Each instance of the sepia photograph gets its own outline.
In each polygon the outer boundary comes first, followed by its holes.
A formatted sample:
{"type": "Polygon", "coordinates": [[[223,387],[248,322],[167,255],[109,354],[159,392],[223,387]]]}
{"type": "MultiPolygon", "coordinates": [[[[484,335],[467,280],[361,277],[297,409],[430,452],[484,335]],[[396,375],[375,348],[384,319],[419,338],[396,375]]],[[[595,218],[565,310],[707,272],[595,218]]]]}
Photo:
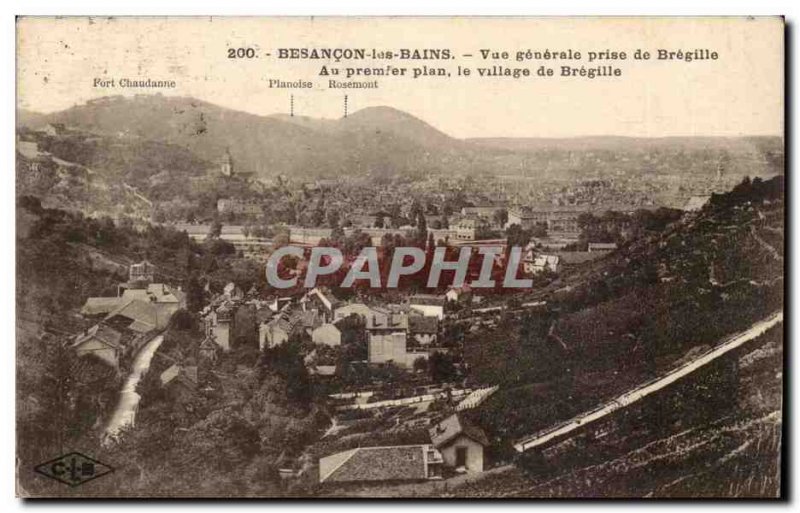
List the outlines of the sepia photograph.
{"type": "Polygon", "coordinates": [[[785,20],[781,17],[494,17],[18,16],[16,22],[15,215],[15,490],[18,498],[501,499],[785,499],[785,281],[785,20]]]}

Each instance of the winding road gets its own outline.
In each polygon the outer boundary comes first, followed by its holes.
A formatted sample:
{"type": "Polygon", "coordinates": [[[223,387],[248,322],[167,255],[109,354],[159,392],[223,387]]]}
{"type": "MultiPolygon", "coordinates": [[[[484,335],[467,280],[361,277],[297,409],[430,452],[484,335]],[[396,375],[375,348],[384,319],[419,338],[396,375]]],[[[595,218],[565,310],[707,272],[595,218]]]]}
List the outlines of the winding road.
{"type": "Polygon", "coordinates": [[[117,405],[103,434],[103,443],[106,444],[115,441],[120,431],[126,427],[134,425],[135,417],[141,397],[136,391],[137,386],[143,376],[147,373],[153,357],[163,341],[163,334],[158,334],[143,345],[134,358],[130,374],[125,379],[117,405]]]}

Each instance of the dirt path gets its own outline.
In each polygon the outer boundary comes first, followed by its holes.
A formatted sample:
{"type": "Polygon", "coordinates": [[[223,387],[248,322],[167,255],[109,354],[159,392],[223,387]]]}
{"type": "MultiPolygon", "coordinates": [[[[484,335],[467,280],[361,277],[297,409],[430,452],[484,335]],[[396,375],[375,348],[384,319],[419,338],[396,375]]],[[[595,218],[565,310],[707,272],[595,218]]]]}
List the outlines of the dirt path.
{"type": "Polygon", "coordinates": [[[645,383],[606,402],[594,409],[583,413],[567,421],[548,430],[534,434],[519,441],[514,446],[517,451],[523,452],[536,447],[540,447],[607,416],[616,411],[637,402],[647,396],[670,385],[685,376],[690,374],[727,353],[760,336],[769,329],[783,321],[783,312],[779,311],[764,319],[753,324],[750,328],[729,338],[724,342],[690,361],[668,372],[659,378],[645,383]]]}

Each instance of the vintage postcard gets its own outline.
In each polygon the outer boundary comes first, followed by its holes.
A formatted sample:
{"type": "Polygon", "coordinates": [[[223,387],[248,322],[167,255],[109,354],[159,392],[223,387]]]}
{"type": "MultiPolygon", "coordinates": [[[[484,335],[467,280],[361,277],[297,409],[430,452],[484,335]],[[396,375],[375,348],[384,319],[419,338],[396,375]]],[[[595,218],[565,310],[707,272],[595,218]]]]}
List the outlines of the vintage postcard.
{"type": "Polygon", "coordinates": [[[783,498],[784,300],[784,20],[779,17],[636,18],[294,17],[21,17],[17,18],[16,205],[16,489],[19,497],[240,498],[783,498]]]}

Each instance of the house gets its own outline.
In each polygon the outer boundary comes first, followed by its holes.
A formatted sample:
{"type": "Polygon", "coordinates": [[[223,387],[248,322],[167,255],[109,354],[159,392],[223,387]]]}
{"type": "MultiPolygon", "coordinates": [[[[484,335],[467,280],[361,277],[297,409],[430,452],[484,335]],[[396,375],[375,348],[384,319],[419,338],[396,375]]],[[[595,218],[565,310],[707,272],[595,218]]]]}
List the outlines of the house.
{"type": "Polygon", "coordinates": [[[336,375],[337,365],[316,365],[309,370],[310,374],[321,377],[331,377],[336,375]]]}
{"type": "Polygon", "coordinates": [[[461,218],[450,223],[450,229],[455,231],[455,239],[459,241],[473,241],[484,238],[490,230],[491,226],[487,219],[474,215],[469,216],[462,216],[461,218]]]}
{"type": "Polygon", "coordinates": [[[129,283],[144,282],[150,282],[154,281],[155,266],[148,261],[146,260],[139,263],[130,265],[129,270],[129,283]]]}
{"type": "Polygon", "coordinates": [[[185,308],[186,304],[185,294],[179,289],[172,289],[162,283],[152,283],[147,286],[146,292],[150,301],[156,304],[160,314],[165,314],[170,316],[181,308],[185,308]]]}
{"type": "Polygon", "coordinates": [[[303,310],[310,311],[316,311],[323,323],[328,323],[333,321],[335,317],[334,313],[340,302],[326,289],[318,288],[314,288],[307,293],[300,301],[303,310]]]}
{"type": "Polygon", "coordinates": [[[230,351],[234,344],[244,340],[255,345],[259,328],[257,306],[255,302],[243,303],[241,289],[231,282],[225,288],[224,292],[215,298],[201,313],[205,329],[206,336],[212,336],[220,348],[224,351],[230,351]]]}
{"type": "Polygon", "coordinates": [[[107,315],[119,307],[121,302],[121,297],[88,297],[80,311],[81,315],[88,317],[101,316],[107,315]]]}
{"type": "Polygon", "coordinates": [[[436,317],[441,321],[444,317],[444,297],[428,294],[418,294],[410,296],[409,300],[409,308],[418,312],[426,316],[436,317]]]}
{"type": "Polygon", "coordinates": [[[505,227],[507,229],[513,225],[517,225],[524,229],[530,229],[537,225],[547,223],[547,216],[546,212],[536,211],[529,209],[510,209],[508,212],[508,218],[505,227]]]}
{"type": "Polygon", "coordinates": [[[542,254],[536,255],[534,251],[529,250],[523,260],[523,269],[526,274],[538,274],[547,271],[555,273],[558,272],[560,259],[559,255],[548,255],[542,254]]]}
{"type": "Polygon", "coordinates": [[[198,368],[195,366],[185,366],[178,364],[174,364],[163,372],[160,376],[161,384],[173,401],[180,402],[186,402],[192,400],[196,396],[198,383],[198,368]]]}
{"type": "Polygon", "coordinates": [[[282,313],[277,315],[267,322],[262,322],[259,326],[259,349],[262,350],[266,347],[271,348],[287,342],[292,331],[292,326],[286,313],[282,313]]]}
{"type": "Polygon", "coordinates": [[[606,243],[588,242],[588,252],[600,252],[607,253],[613,251],[617,249],[617,243],[606,243]]]}
{"type": "Polygon", "coordinates": [[[606,253],[600,252],[565,251],[558,253],[559,259],[559,266],[563,268],[572,267],[584,264],[603,257],[606,253]]]}
{"type": "Polygon", "coordinates": [[[393,362],[404,367],[411,367],[414,361],[407,362],[406,342],[408,329],[407,316],[401,314],[389,313],[385,315],[375,314],[367,318],[366,328],[368,343],[368,362],[375,364],[393,362]]]}
{"type": "Polygon", "coordinates": [[[376,310],[362,303],[349,303],[351,304],[346,304],[336,307],[334,314],[334,323],[351,315],[357,315],[365,319],[370,316],[376,313],[376,310]]]}
{"type": "Polygon", "coordinates": [[[115,297],[91,297],[87,299],[81,310],[82,315],[89,317],[108,314],[135,300],[154,303],[160,315],[169,317],[179,309],[185,307],[185,294],[179,289],[172,289],[165,284],[157,283],[150,283],[143,287],[144,280],[123,284],[120,288],[121,294],[115,297]]]}
{"type": "Polygon", "coordinates": [[[311,337],[313,330],[319,327],[323,324],[321,317],[316,310],[299,310],[291,313],[290,318],[290,323],[293,331],[304,332],[311,337]]]}
{"type": "Polygon", "coordinates": [[[473,425],[460,414],[456,413],[444,419],[429,429],[432,445],[441,453],[445,466],[467,473],[478,473],[484,470],[484,449],[490,444],[486,435],[480,428],[473,425]]]}
{"type": "Polygon", "coordinates": [[[77,336],[72,346],[76,351],[79,357],[90,355],[94,355],[110,365],[114,366],[118,366],[120,357],[123,351],[122,338],[122,334],[118,331],[104,324],[97,324],[83,333],[77,336]]]}
{"type": "Polygon", "coordinates": [[[267,305],[270,310],[274,313],[278,312],[284,309],[287,305],[292,304],[293,298],[289,297],[278,297],[271,302],[267,305]]]}
{"type": "Polygon", "coordinates": [[[402,368],[412,368],[416,359],[429,357],[427,349],[413,349],[416,344],[414,339],[409,344],[409,317],[406,313],[392,312],[383,313],[378,311],[373,315],[368,317],[366,326],[368,345],[368,360],[370,364],[376,364],[393,363],[402,368]]]}
{"type": "Polygon", "coordinates": [[[531,229],[538,225],[546,227],[548,233],[557,233],[567,235],[575,235],[580,233],[580,227],[578,220],[581,214],[589,212],[591,207],[584,205],[565,205],[561,206],[545,205],[541,205],[526,208],[509,210],[507,223],[505,229],[515,224],[525,229],[531,229]]]}
{"type": "Polygon", "coordinates": [[[260,202],[252,200],[247,200],[235,198],[220,198],[217,202],[217,209],[220,214],[229,214],[258,215],[262,213],[263,210],[260,202]]]}
{"type": "Polygon", "coordinates": [[[50,136],[55,136],[64,134],[67,130],[65,125],[62,123],[49,123],[41,130],[45,133],[50,136]]]}
{"type": "Polygon", "coordinates": [[[242,289],[232,282],[230,282],[225,285],[222,295],[229,300],[239,300],[243,299],[244,295],[242,289]]]}
{"type": "Polygon", "coordinates": [[[206,337],[213,336],[217,344],[225,353],[231,349],[232,335],[235,320],[234,315],[234,306],[232,302],[224,300],[216,305],[211,305],[205,310],[203,316],[205,332],[206,337]]]}
{"type": "Polygon", "coordinates": [[[322,344],[330,346],[337,346],[341,345],[341,332],[335,324],[330,323],[324,324],[312,330],[311,334],[312,342],[316,344],[322,344]]]}
{"type": "Polygon", "coordinates": [[[498,212],[501,212],[506,209],[505,205],[487,204],[478,204],[480,205],[462,207],[461,214],[465,216],[477,216],[486,220],[493,221],[498,212]]]}
{"type": "Polygon", "coordinates": [[[373,447],[360,447],[321,458],[319,462],[320,483],[357,483],[380,482],[404,482],[423,481],[431,479],[440,479],[442,475],[442,456],[435,448],[428,444],[373,447]]]}
{"type": "MultiPolygon", "coordinates": [[[[313,331],[323,325],[316,311],[305,311],[301,310],[289,311],[287,309],[274,316],[270,321],[260,323],[258,328],[259,348],[263,350],[266,347],[274,347],[285,343],[292,334],[304,332],[313,338],[313,331]]],[[[332,334],[329,329],[324,339],[331,341],[332,334]]],[[[339,343],[342,341],[339,336],[339,343]]]]}
{"type": "Polygon", "coordinates": [[[218,357],[218,353],[219,347],[214,340],[213,336],[207,335],[203,340],[198,347],[198,354],[201,359],[205,359],[212,362],[216,361],[218,357]]]}
{"type": "Polygon", "coordinates": [[[227,149],[220,159],[220,173],[224,176],[230,177],[234,175],[235,170],[234,163],[232,156],[229,149],[227,149]]]}
{"type": "Polygon", "coordinates": [[[108,314],[103,322],[119,330],[123,329],[127,329],[140,334],[146,333],[156,329],[165,329],[171,314],[161,310],[158,306],[148,301],[137,299],[133,299],[124,303],[116,309],[108,314]]]}
{"type": "Polygon", "coordinates": [[[467,284],[460,287],[451,287],[445,294],[445,300],[450,301],[457,302],[465,298],[468,298],[472,291],[471,287],[467,284]]]}

